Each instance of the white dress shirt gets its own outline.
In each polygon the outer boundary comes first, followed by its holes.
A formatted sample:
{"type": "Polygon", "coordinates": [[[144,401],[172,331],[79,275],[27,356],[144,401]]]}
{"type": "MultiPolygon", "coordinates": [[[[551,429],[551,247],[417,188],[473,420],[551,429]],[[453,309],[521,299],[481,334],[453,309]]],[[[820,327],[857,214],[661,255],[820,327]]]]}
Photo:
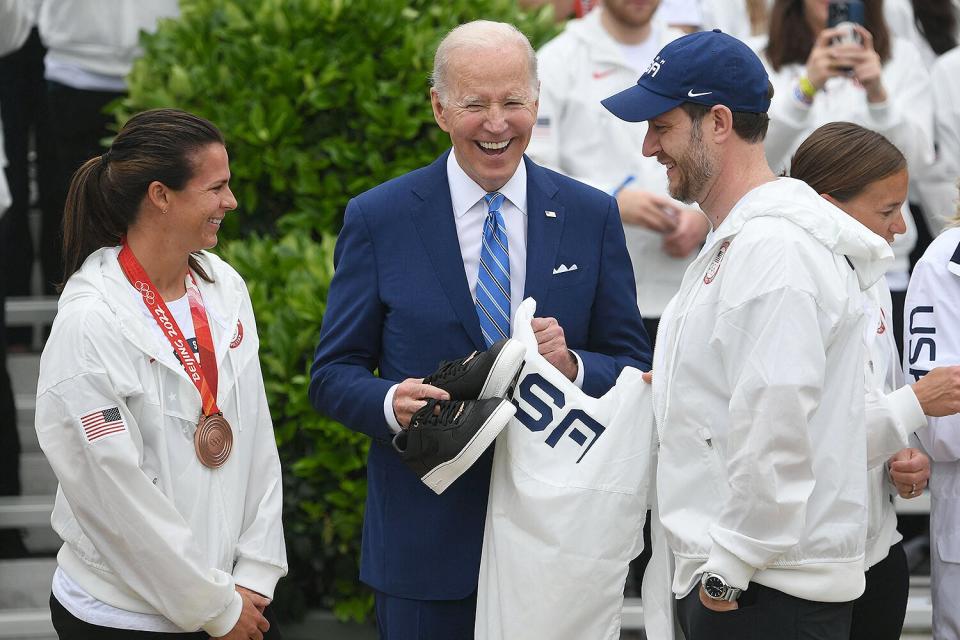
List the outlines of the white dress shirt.
{"type": "MultiPolygon", "coordinates": [[[[447,163],[447,173],[459,244],[471,296],[475,301],[484,223],[488,214],[488,206],[484,199],[487,192],[469,177],[460,166],[455,157],[455,152],[450,152],[447,163]]],[[[510,310],[511,321],[523,298],[526,267],[527,210],[527,174],[525,164],[522,160],[513,176],[498,191],[505,196],[501,211],[505,223],[508,242],[511,291],[510,310]]]]}
{"type": "MultiPolygon", "coordinates": [[[[476,294],[484,223],[489,212],[484,196],[488,193],[466,174],[452,150],[447,159],[447,175],[459,244],[471,297],[476,301],[476,294]]],[[[511,290],[510,313],[512,319],[523,298],[525,285],[527,226],[527,175],[525,163],[521,160],[514,174],[498,191],[505,196],[501,209],[508,240],[511,290]]],[[[398,384],[388,390],[384,400],[384,415],[388,425],[395,433],[401,430],[393,409],[393,398],[398,384]]],[[[572,350],[577,362],[577,376],[573,383],[582,388],[583,376],[583,365],[579,356],[572,350]]]]}

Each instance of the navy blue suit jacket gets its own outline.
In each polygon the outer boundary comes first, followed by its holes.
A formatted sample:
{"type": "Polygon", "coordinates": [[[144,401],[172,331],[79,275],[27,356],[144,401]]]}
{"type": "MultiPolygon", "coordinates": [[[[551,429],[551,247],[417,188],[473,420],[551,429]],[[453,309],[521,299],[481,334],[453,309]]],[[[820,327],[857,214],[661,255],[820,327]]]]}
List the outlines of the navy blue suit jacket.
{"type": "MultiPolygon", "coordinates": [[[[428,600],[458,599],[471,595],[477,585],[492,456],[490,450],[440,497],[431,492],[390,447],[391,432],[384,418],[383,402],[390,386],[409,377],[422,377],[434,371],[441,360],[455,359],[485,348],[463,265],[451,202],[444,155],[430,165],[383,184],[349,201],[335,253],[335,274],[330,287],[319,344],[311,371],[310,400],[318,411],[373,438],[368,460],[368,489],[362,545],[361,580],[378,590],[398,597],[428,600]]],[[[608,391],[624,365],[650,369],[650,348],[637,306],[634,277],[615,200],[608,195],[539,166],[525,157],[528,179],[528,219],[525,295],[537,299],[537,316],[557,318],[570,348],[578,352],[584,367],[584,391],[597,397],[608,391]],[[554,267],[577,264],[576,270],[554,275],[554,267]]]]}

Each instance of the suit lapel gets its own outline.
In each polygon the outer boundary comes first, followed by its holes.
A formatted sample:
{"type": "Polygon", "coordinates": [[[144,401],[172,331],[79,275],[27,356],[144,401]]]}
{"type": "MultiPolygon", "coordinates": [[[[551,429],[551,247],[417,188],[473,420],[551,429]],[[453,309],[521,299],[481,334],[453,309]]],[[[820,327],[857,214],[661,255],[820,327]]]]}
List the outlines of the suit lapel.
{"type": "Polygon", "coordinates": [[[482,335],[476,311],[464,270],[446,171],[448,151],[427,168],[425,180],[413,190],[416,198],[420,200],[419,205],[414,207],[412,217],[424,248],[432,263],[437,277],[454,310],[477,349],[482,350],[486,348],[482,335]]]}
{"type": "Polygon", "coordinates": [[[552,277],[565,219],[563,206],[554,198],[558,190],[555,184],[543,169],[524,156],[528,175],[527,194],[527,246],[525,290],[524,297],[532,297],[542,305],[552,277]],[[553,212],[556,217],[548,216],[547,211],[553,212]]]}

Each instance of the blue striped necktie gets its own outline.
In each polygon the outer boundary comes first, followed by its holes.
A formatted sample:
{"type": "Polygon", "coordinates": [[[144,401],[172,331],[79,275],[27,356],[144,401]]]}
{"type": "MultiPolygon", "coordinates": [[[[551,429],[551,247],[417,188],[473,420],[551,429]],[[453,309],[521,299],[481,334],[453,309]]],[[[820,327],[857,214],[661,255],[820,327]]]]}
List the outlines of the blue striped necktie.
{"type": "Polygon", "coordinates": [[[508,241],[501,209],[505,197],[497,191],[484,196],[488,209],[488,215],[484,224],[480,263],[476,292],[476,307],[484,339],[488,347],[497,341],[510,336],[510,274],[508,241]]]}

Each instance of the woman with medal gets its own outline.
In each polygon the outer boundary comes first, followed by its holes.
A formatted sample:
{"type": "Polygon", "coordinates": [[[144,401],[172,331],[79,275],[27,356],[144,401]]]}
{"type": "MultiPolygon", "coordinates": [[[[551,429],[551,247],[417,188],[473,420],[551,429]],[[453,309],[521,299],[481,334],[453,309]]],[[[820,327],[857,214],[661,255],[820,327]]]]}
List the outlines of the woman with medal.
{"type": "Polygon", "coordinates": [[[40,443],[60,483],[51,523],[62,539],[50,602],[53,623],[61,639],[110,638],[279,638],[268,608],[277,581],[287,570],[281,518],[282,497],[279,460],[261,374],[255,320],[244,282],[232,268],[205,250],[215,246],[222,218],[237,205],[229,186],[228,156],[221,133],[208,121],[180,110],[158,109],[136,114],[121,130],[106,153],[85,163],[73,176],[64,216],[65,281],[56,319],[42,355],[35,421],[40,443]]]}

